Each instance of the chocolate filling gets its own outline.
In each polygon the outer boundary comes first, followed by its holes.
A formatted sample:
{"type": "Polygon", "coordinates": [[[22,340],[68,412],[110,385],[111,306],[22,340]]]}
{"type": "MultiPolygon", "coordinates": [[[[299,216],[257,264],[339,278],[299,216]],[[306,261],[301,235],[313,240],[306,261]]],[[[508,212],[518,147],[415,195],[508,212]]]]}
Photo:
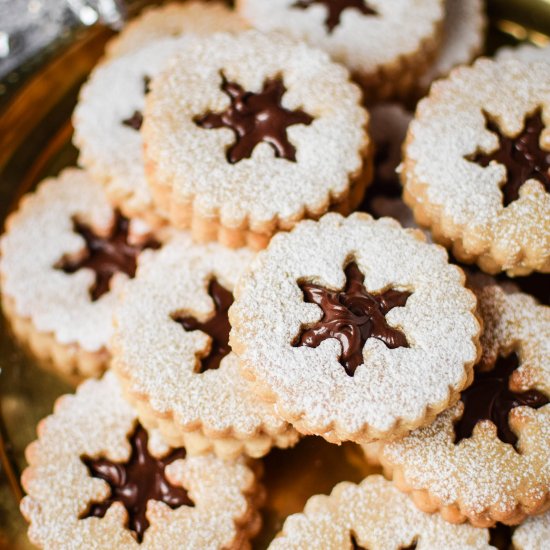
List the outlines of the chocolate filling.
{"type": "Polygon", "coordinates": [[[174,316],[173,319],[177,322],[187,331],[192,331],[199,330],[210,336],[212,340],[210,351],[206,356],[201,358],[199,368],[197,372],[202,373],[208,370],[218,369],[223,358],[229,354],[231,350],[229,343],[229,335],[231,327],[229,322],[228,311],[234,300],[232,293],[219,284],[215,278],[210,281],[208,292],[215,304],[215,312],[210,319],[205,322],[201,322],[194,317],[188,316],[174,316]]]}
{"type": "Polygon", "coordinates": [[[506,166],[507,179],[501,189],[503,196],[503,205],[507,206],[512,202],[518,199],[520,189],[525,182],[531,179],[540,181],[547,192],[550,192],[550,152],[543,150],[540,146],[541,134],[545,127],[542,118],[542,111],[538,110],[535,114],[526,118],[523,131],[517,136],[512,138],[503,134],[498,125],[485,113],[487,129],[497,135],[499,142],[499,147],[491,153],[478,153],[466,158],[484,167],[489,166],[493,161],[506,166]]]}
{"type": "Polygon", "coordinates": [[[481,420],[491,420],[497,428],[498,438],[505,443],[516,445],[517,437],[510,427],[508,419],[511,410],[520,406],[525,406],[536,409],[546,405],[549,401],[547,397],[537,390],[530,390],[523,392],[512,391],[509,387],[509,378],[519,366],[519,360],[516,354],[512,353],[506,358],[499,357],[493,369],[485,372],[477,371],[472,385],[462,392],[461,400],[464,404],[464,412],[461,419],[455,424],[455,443],[472,436],[475,425],[481,420]]]}
{"type": "Polygon", "coordinates": [[[174,461],[185,458],[186,454],[185,449],[177,449],[170,452],[166,457],[159,459],[150,454],[147,446],[148,442],[148,435],[145,429],[138,424],[129,439],[131,447],[131,456],[126,462],[118,463],[105,458],[92,458],[84,456],[81,459],[88,469],[90,475],[94,478],[102,479],[108,483],[112,494],[103,501],[91,503],[86,513],[82,515],[80,519],[95,517],[103,518],[110,507],[114,502],[122,503],[128,514],[126,527],[134,533],[137,540],[141,543],[145,532],[150,524],[146,514],[148,501],[153,500],[163,502],[173,509],[183,506],[195,506],[185,488],[172,485],[165,476],[165,468],[174,461]]]}
{"type": "Polygon", "coordinates": [[[156,241],[151,239],[141,244],[132,244],[128,243],[129,231],[129,220],[117,212],[111,232],[107,237],[98,235],[87,225],[77,220],[74,221],[74,232],[78,234],[84,239],[86,246],[85,254],[82,259],[74,260],[63,259],[56,267],[66,273],[71,274],[85,268],[93,270],[95,274],[95,282],[90,291],[91,298],[94,302],[110,290],[110,282],[115,273],[124,273],[131,278],[135,276],[137,265],[137,258],[142,251],[147,248],[157,249],[161,245],[156,241]]]}
{"type": "Polygon", "coordinates": [[[282,98],[286,91],[282,78],[278,77],[266,80],[260,93],[246,92],[238,83],[228,81],[222,72],[222,82],[221,89],[230,97],[230,106],[224,111],[220,113],[209,113],[203,116],[196,117],[193,121],[200,127],[207,129],[228,128],[234,131],[235,137],[235,143],[227,150],[227,159],[232,165],[246,158],[250,158],[256,146],[262,142],[269,143],[274,149],[276,156],[291,161],[296,161],[296,148],[289,140],[287,134],[287,128],[292,125],[301,124],[309,125],[314,119],[308,114],[301,110],[290,111],[282,106],[282,98]]]}
{"type": "Polygon", "coordinates": [[[363,348],[368,338],[378,338],[389,348],[408,347],[407,338],[401,330],[391,327],[384,316],[395,307],[404,307],[411,293],[390,289],[378,294],[370,294],[363,285],[364,277],[356,263],[352,262],[345,268],[346,282],[344,290],[334,291],[313,283],[300,283],[300,287],[303,292],[305,302],[317,304],[323,312],[322,319],[310,327],[304,328],[294,343],[294,347],[303,346],[315,348],[328,338],[336,338],[341,344],[342,352],[339,361],[349,376],[353,376],[358,366],[363,365],[363,348]]]}
{"type": "Polygon", "coordinates": [[[361,14],[369,16],[378,15],[378,12],[373,8],[364,0],[299,0],[291,6],[300,9],[306,9],[315,4],[320,4],[326,6],[327,14],[325,21],[325,25],[330,35],[340,23],[342,14],[345,10],[350,9],[358,10],[361,14]]]}

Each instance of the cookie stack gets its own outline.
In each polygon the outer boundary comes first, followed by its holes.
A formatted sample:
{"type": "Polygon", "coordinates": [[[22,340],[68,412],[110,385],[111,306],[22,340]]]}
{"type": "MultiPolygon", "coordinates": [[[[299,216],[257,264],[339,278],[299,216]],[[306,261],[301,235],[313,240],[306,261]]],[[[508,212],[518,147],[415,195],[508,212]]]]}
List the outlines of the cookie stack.
{"type": "Polygon", "coordinates": [[[38,424],[38,439],[28,447],[22,506],[32,542],[42,548],[246,548],[259,529],[263,492],[259,459],[276,447],[289,448],[302,436],[315,435],[337,445],[347,440],[362,445],[366,459],[382,465],[386,476],[368,476],[361,484],[339,483],[330,496],[313,496],[302,513],[289,517],[271,548],[507,548],[543,550],[550,537],[550,310],[504,277],[550,272],[550,75],[547,62],[526,59],[530,54],[510,52],[466,66],[480,52],[485,24],[479,0],[365,1],[240,0],[236,12],[218,3],[186,2],[148,10],[108,44],[106,56],[83,87],[73,118],[80,168],[70,168],[23,199],[7,223],[0,245],[2,305],[16,335],[42,362],[75,382],[91,378],[56,403],[54,414],[38,424]],[[414,102],[439,78],[413,114],[387,99],[414,102]],[[464,272],[458,262],[478,264],[464,272]]]}

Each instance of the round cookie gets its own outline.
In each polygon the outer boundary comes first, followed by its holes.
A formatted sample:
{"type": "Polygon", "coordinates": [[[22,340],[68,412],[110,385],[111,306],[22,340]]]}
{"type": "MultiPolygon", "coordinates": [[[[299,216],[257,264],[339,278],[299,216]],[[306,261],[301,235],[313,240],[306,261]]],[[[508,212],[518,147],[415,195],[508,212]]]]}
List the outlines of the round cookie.
{"type": "Polygon", "coordinates": [[[525,522],[516,528],[512,536],[513,546],[514,550],[546,550],[550,537],[550,512],[537,516],[528,518],[525,522]]]}
{"type": "Polygon", "coordinates": [[[483,354],[471,386],[461,393],[460,402],[439,416],[432,425],[414,432],[401,440],[383,445],[380,460],[399,488],[408,492],[419,507],[428,512],[439,511],[446,520],[453,522],[469,521],[476,526],[487,527],[499,522],[515,526],[530,515],[541,513],[550,508],[550,351],[548,335],[550,330],[550,307],[538,305],[533,298],[508,287],[504,289],[488,277],[478,276],[471,279],[470,286],[477,295],[484,329],[481,339],[483,354]]]}
{"type": "Polygon", "coordinates": [[[115,315],[115,335],[113,341],[113,368],[121,378],[130,402],[136,407],[144,426],[159,428],[167,442],[174,446],[185,446],[190,454],[195,454],[213,451],[222,458],[234,458],[243,453],[256,457],[265,455],[272,446],[287,447],[297,442],[298,435],[292,427],[274,415],[272,408],[254,395],[238,371],[238,360],[228,344],[230,327],[227,311],[233,300],[232,292],[239,275],[254,256],[249,250],[229,250],[216,243],[195,246],[186,233],[173,239],[149,265],[144,266],[126,289],[115,315]]]}
{"type": "Polygon", "coordinates": [[[140,217],[153,226],[160,226],[166,222],[164,216],[155,209],[150,190],[146,180],[142,153],[143,145],[140,129],[143,122],[143,110],[151,79],[167,65],[168,61],[182,46],[183,39],[168,38],[152,42],[134,53],[99,65],[93,72],[81,91],[78,103],[73,115],[74,136],[72,141],[79,149],[79,164],[87,169],[93,178],[104,186],[110,201],[128,217],[140,217]]]}
{"type": "Polygon", "coordinates": [[[550,114],[550,73],[545,62],[528,64],[513,60],[496,62],[482,58],[471,67],[462,67],[454,70],[448,79],[439,81],[432,86],[430,96],[419,103],[415,118],[409,128],[402,171],[405,201],[413,210],[417,222],[431,229],[435,240],[452,248],[454,256],[464,262],[476,262],[485,271],[491,273],[505,271],[510,275],[526,275],[533,271],[550,272],[550,130],[547,126],[550,114]]]}
{"type": "Polygon", "coordinates": [[[110,362],[109,341],[112,331],[112,315],[117,294],[127,279],[132,276],[143,255],[152,253],[146,248],[156,248],[161,245],[142,222],[129,221],[112,208],[106,198],[100,185],[93,182],[85,172],[69,168],[58,177],[46,180],[40,184],[36,192],[27,195],[22,200],[17,211],[10,215],[6,222],[6,231],[0,240],[0,283],[3,309],[17,337],[31,348],[38,357],[52,363],[56,371],[73,381],[85,377],[99,375],[110,362]]]}
{"type": "Polygon", "coordinates": [[[536,61],[550,63],[550,46],[541,47],[529,44],[523,44],[516,47],[503,47],[499,49],[495,55],[496,60],[503,60],[514,59],[525,62],[538,62],[536,61]]]}
{"type": "Polygon", "coordinates": [[[478,353],[479,324],[474,314],[476,302],[472,293],[463,287],[464,275],[458,267],[449,265],[446,253],[441,247],[426,243],[420,231],[403,229],[396,221],[386,218],[376,221],[366,214],[356,213],[348,218],[328,213],[318,222],[304,221],[289,234],[276,235],[266,251],[259,254],[239,281],[230,315],[232,326],[230,343],[242,362],[242,374],[252,381],[254,390],[266,400],[274,403],[275,411],[303,433],[320,435],[332,443],[351,440],[361,443],[403,435],[417,426],[429,424],[437,414],[455,402],[460,391],[470,383],[478,353]]]}
{"type": "Polygon", "coordinates": [[[106,45],[106,55],[107,59],[118,57],[132,53],[154,41],[162,38],[179,36],[187,33],[198,34],[209,34],[217,32],[238,32],[244,30],[247,26],[241,18],[224,4],[218,1],[207,2],[191,0],[183,3],[169,3],[162,6],[151,6],[147,8],[137,17],[128,23],[121,32],[106,45]]]}
{"type": "Polygon", "coordinates": [[[189,39],[166,70],[155,79],[147,99],[143,129],[147,175],[157,204],[175,227],[189,228],[198,241],[218,240],[231,248],[248,244],[254,248],[264,248],[275,232],[292,228],[302,218],[317,218],[331,208],[347,212],[359,204],[371,176],[370,142],[367,134],[368,114],[360,104],[360,93],[344,68],[330,61],[326,54],[280,35],[263,35],[253,30],[237,35],[223,34],[189,39]]]}
{"type": "Polygon", "coordinates": [[[485,13],[485,0],[445,0],[445,18],[443,30],[443,41],[439,52],[435,61],[428,71],[419,78],[417,89],[418,97],[426,94],[432,82],[447,75],[455,66],[470,64],[482,51],[485,39],[486,18],[485,13]]]}
{"type": "Polygon", "coordinates": [[[315,46],[328,52],[332,58],[348,67],[356,80],[363,86],[367,101],[404,97],[411,91],[420,75],[426,71],[435,58],[440,42],[440,32],[444,16],[443,0],[242,0],[238,0],[237,7],[240,14],[255,27],[263,31],[279,31],[297,39],[304,40],[315,46]]]}
{"type": "Polygon", "coordinates": [[[34,544],[44,549],[63,548],[95,549],[99,548],[136,549],[173,548],[249,548],[248,539],[257,532],[260,520],[256,508],[261,494],[253,472],[244,460],[224,461],[213,456],[188,457],[184,449],[171,449],[156,432],[146,430],[138,423],[135,411],[124,401],[115,375],[109,372],[100,380],[89,380],[79,387],[75,395],[62,396],[56,403],[54,414],[41,421],[38,427],[38,440],[30,444],[26,451],[29,467],[23,472],[22,483],[28,495],[22,500],[21,511],[30,524],[28,534],[34,544]]]}
{"type": "Polygon", "coordinates": [[[334,488],[330,496],[318,495],[309,499],[303,513],[292,515],[286,519],[282,531],[271,544],[268,550],[301,550],[305,548],[322,548],[326,550],[397,550],[405,548],[418,548],[424,550],[439,550],[443,548],[451,550],[490,550],[488,531],[467,525],[451,525],[436,515],[430,515],[420,512],[409,499],[380,475],[368,476],[359,486],[345,481],[334,488]]]}

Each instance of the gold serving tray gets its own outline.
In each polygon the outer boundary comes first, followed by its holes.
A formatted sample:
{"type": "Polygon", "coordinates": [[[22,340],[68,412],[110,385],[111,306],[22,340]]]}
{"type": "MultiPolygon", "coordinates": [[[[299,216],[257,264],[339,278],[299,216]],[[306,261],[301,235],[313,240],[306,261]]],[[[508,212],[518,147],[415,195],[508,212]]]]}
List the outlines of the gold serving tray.
{"type": "MultiPolygon", "coordinates": [[[[46,176],[57,174],[63,168],[76,162],[77,153],[71,144],[72,129],[70,120],[80,86],[101,56],[106,42],[112,35],[112,31],[98,26],[77,33],[72,42],[33,72],[26,75],[16,73],[9,75],[6,83],[0,83],[0,229],[8,212],[15,207],[19,198],[46,176]]],[[[51,412],[55,398],[73,389],[42,367],[15,344],[4,321],[0,315],[0,548],[21,549],[32,547],[26,538],[26,525],[18,510],[18,502],[22,495],[18,476],[25,466],[24,449],[35,437],[36,423],[51,412]]],[[[358,447],[352,444],[331,445],[318,438],[303,439],[294,449],[287,451],[274,450],[264,461],[264,482],[267,492],[263,529],[254,542],[254,548],[265,549],[289,514],[301,511],[307,499],[315,493],[329,493],[337,482],[345,480],[357,482],[377,470],[366,464],[358,447]]],[[[489,0],[490,29],[486,52],[491,53],[500,45],[528,41],[542,45],[550,41],[550,0],[489,0]]],[[[535,279],[548,296],[548,277],[535,279]]]]}

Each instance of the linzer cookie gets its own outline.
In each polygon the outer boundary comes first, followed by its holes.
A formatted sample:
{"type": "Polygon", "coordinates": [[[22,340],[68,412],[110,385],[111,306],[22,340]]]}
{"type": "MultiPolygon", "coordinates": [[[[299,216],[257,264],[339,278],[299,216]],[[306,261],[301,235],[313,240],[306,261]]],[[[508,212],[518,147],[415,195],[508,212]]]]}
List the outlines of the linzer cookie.
{"type": "Polygon", "coordinates": [[[470,68],[462,67],[452,72],[449,78],[433,85],[429,97],[420,103],[414,120],[409,128],[402,173],[405,200],[413,209],[417,221],[430,228],[435,239],[449,247],[460,261],[477,262],[482,269],[490,273],[505,271],[510,275],[525,275],[533,271],[550,272],[550,131],[547,127],[550,108],[550,74],[546,63],[526,64],[515,60],[496,62],[482,58],[470,68]]]}
{"type": "Polygon", "coordinates": [[[364,443],[381,438],[393,438],[432,421],[437,414],[455,402],[461,390],[471,382],[473,366],[478,357],[479,324],[474,314],[476,302],[472,293],[463,287],[464,275],[456,266],[449,265],[446,253],[441,247],[426,243],[420,231],[403,229],[396,221],[386,218],[376,221],[366,214],[358,213],[346,218],[336,214],[327,214],[318,222],[304,221],[292,233],[276,235],[265,252],[260,253],[240,280],[229,315],[232,324],[231,345],[242,362],[242,372],[257,393],[275,406],[275,411],[303,433],[320,435],[332,443],[348,440],[364,443]]]}
{"type": "Polygon", "coordinates": [[[255,248],[263,248],[275,232],[290,229],[302,218],[318,218],[330,208],[347,212],[359,204],[372,173],[367,132],[368,114],[360,105],[360,93],[344,68],[331,62],[326,54],[278,35],[263,35],[252,30],[238,35],[220,34],[207,38],[189,39],[165,72],[156,79],[148,96],[143,127],[147,175],[157,204],[176,227],[191,228],[194,238],[203,241],[217,239],[225,245],[236,247],[248,244],[255,248]]]}
{"type": "Polygon", "coordinates": [[[196,457],[187,456],[184,448],[171,449],[156,432],[147,430],[139,424],[135,412],[124,400],[114,374],[108,372],[101,381],[89,380],[79,387],[75,395],[62,396],[56,403],[54,413],[38,424],[38,440],[28,446],[25,454],[30,465],[23,473],[22,482],[27,494],[21,504],[21,510],[30,524],[28,533],[31,541],[40,548],[112,548],[123,549],[194,548],[233,549],[248,548],[248,540],[258,529],[260,520],[256,510],[258,500],[261,495],[253,472],[244,460],[224,461],[211,455],[196,457]]]}
{"type": "Polygon", "coordinates": [[[154,41],[159,39],[178,36],[190,33],[197,34],[210,34],[216,32],[238,32],[246,28],[245,23],[235,12],[219,1],[204,2],[191,0],[184,3],[169,3],[163,6],[150,7],[126,25],[119,35],[109,41],[106,47],[106,58],[118,57],[132,53],[154,41]]]}
{"type": "Polygon", "coordinates": [[[233,251],[215,243],[194,246],[187,233],[177,237],[158,254],[154,261],[139,271],[135,280],[127,288],[115,315],[116,326],[113,347],[113,368],[123,381],[127,396],[135,406],[144,425],[159,428],[168,443],[174,446],[185,446],[191,454],[213,451],[224,458],[233,458],[244,452],[251,456],[263,456],[273,446],[288,447],[297,441],[298,435],[287,423],[275,416],[270,407],[251,393],[246,381],[239,376],[237,359],[229,345],[230,326],[227,312],[233,301],[233,289],[239,275],[254,255],[248,250],[233,251]]]}
{"type": "Polygon", "coordinates": [[[446,76],[454,67],[471,63],[482,51],[484,45],[486,21],[484,0],[445,0],[445,18],[443,30],[443,41],[435,61],[428,71],[419,78],[417,92],[419,96],[425,95],[433,81],[446,76]]]}
{"type": "Polygon", "coordinates": [[[16,335],[40,358],[52,362],[57,371],[72,379],[98,375],[107,366],[110,356],[108,343],[112,332],[112,314],[116,296],[126,279],[133,276],[142,255],[159,246],[159,242],[142,223],[131,222],[111,207],[99,185],[90,180],[86,173],[75,169],[67,169],[58,178],[44,181],[35,192],[24,197],[17,211],[8,218],[5,233],[0,242],[0,272],[3,309],[16,335]]]}
{"type": "Polygon", "coordinates": [[[73,141],[80,150],[79,163],[86,168],[94,179],[102,184],[111,202],[127,216],[143,218],[156,227],[164,223],[164,217],[155,209],[145,176],[140,128],[143,122],[143,113],[145,97],[149,90],[150,81],[167,63],[170,57],[181,48],[181,40],[169,38],[152,42],[135,53],[98,66],[82,89],[73,118],[75,130],[73,141]]]}
{"type": "Polygon", "coordinates": [[[401,440],[386,444],[382,449],[380,458],[398,487],[410,493],[416,504],[427,512],[439,511],[446,520],[453,522],[468,520],[474,525],[484,527],[494,525],[497,521],[512,525],[518,524],[530,515],[542,513],[550,507],[550,349],[548,336],[550,332],[550,307],[538,305],[533,298],[509,288],[504,289],[492,281],[476,278],[470,285],[477,295],[484,329],[481,339],[483,351],[472,385],[462,392],[459,403],[441,414],[431,426],[418,430],[401,440]]]}
{"type": "Polygon", "coordinates": [[[443,0],[238,0],[237,7],[240,14],[255,27],[263,31],[279,31],[299,40],[304,40],[315,46],[328,52],[332,58],[348,67],[365,92],[367,100],[386,99],[407,96],[420,76],[429,68],[435,58],[440,42],[440,32],[444,15],[443,0]]]}
{"type": "Polygon", "coordinates": [[[468,525],[451,525],[436,515],[430,515],[420,512],[409,499],[381,476],[368,476],[359,486],[348,482],[341,483],[334,488],[330,496],[316,495],[308,500],[304,512],[288,517],[279,536],[269,545],[269,550],[301,550],[307,548],[321,548],[325,550],[357,549],[362,550],[373,549],[396,550],[418,547],[427,550],[451,549],[456,550],[494,550],[489,543],[489,533],[487,529],[477,529],[468,525]]]}
{"type": "Polygon", "coordinates": [[[513,548],[516,550],[546,550],[550,536],[550,512],[541,515],[529,518],[522,524],[515,529],[512,535],[513,548]]]}

